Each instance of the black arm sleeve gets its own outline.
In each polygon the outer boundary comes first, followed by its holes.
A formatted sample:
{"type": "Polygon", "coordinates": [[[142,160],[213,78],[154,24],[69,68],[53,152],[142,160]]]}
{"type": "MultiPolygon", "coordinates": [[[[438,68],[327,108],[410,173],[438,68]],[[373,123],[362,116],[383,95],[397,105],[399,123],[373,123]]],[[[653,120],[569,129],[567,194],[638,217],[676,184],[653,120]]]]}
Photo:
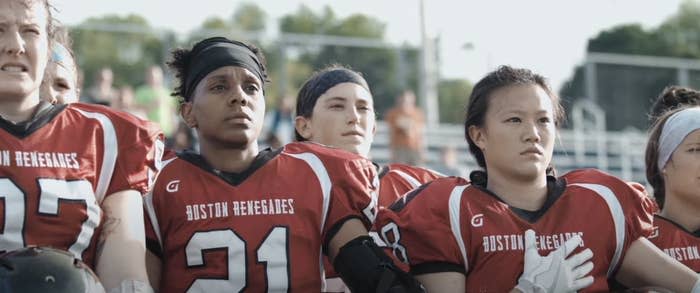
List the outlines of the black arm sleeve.
{"type": "Polygon", "coordinates": [[[350,241],[341,248],[334,261],[334,267],[345,283],[353,292],[400,293],[398,292],[417,293],[423,293],[425,290],[422,285],[409,274],[397,268],[390,257],[386,255],[382,249],[377,246],[369,236],[360,236],[350,241]]]}

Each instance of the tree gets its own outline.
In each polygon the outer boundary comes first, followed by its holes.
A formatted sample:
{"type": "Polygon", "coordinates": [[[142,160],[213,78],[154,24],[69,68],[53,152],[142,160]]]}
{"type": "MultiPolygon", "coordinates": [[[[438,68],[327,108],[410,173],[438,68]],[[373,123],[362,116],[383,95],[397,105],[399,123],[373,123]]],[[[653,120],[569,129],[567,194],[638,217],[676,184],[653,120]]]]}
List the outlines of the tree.
{"type": "MultiPolygon", "coordinates": [[[[681,4],[677,13],[662,23],[659,27],[646,30],[637,24],[625,24],[602,31],[588,42],[587,51],[594,52],[686,58],[700,58],[700,2],[686,1],[681,4]]],[[[646,115],[652,100],[666,86],[679,83],[674,69],[669,69],[634,66],[608,65],[596,65],[597,79],[598,104],[608,111],[606,117],[609,129],[617,130],[632,126],[642,130],[647,127],[646,115]]],[[[567,106],[572,105],[577,99],[585,98],[585,72],[582,66],[577,66],[572,77],[559,91],[567,106]]],[[[700,73],[690,72],[692,84],[694,76],[700,75],[700,73]]]]}
{"type": "Polygon", "coordinates": [[[659,49],[659,43],[654,32],[646,31],[638,24],[625,24],[602,32],[597,36],[589,41],[587,51],[592,52],[619,53],[626,54],[649,55],[664,55],[659,49]]]}
{"type": "Polygon", "coordinates": [[[84,71],[85,85],[91,85],[97,71],[103,67],[111,67],[114,73],[114,84],[118,86],[127,84],[135,86],[143,83],[146,68],[151,65],[160,65],[164,59],[166,49],[161,41],[161,35],[150,27],[145,18],[137,15],[129,15],[124,17],[113,15],[102,16],[104,17],[90,18],[70,29],[75,43],[73,47],[80,68],[84,71]]]}
{"type": "Polygon", "coordinates": [[[208,37],[221,36],[243,41],[247,41],[258,45],[258,36],[254,36],[265,31],[267,18],[266,14],[260,7],[253,3],[242,3],[237,8],[229,19],[224,19],[217,16],[213,16],[208,18],[198,27],[192,31],[187,39],[186,43],[191,44],[208,37]]]}
{"type": "Polygon", "coordinates": [[[230,30],[232,26],[225,20],[219,17],[213,16],[215,17],[210,17],[208,18],[202,23],[201,27],[202,29],[213,30],[230,30]]]}
{"type": "Polygon", "coordinates": [[[332,26],[329,29],[325,34],[339,36],[361,37],[364,38],[383,40],[386,25],[378,20],[362,14],[354,14],[346,18],[340,20],[332,26]]]}
{"type": "Polygon", "coordinates": [[[190,33],[187,39],[186,44],[192,44],[198,41],[209,37],[220,36],[231,37],[233,30],[233,25],[226,20],[216,16],[205,19],[201,25],[190,33]]]}
{"type": "Polygon", "coordinates": [[[258,5],[254,3],[250,3],[246,2],[239,5],[234,13],[232,17],[232,24],[238,29],[244,31],[264,31],[266,27],[266,14],[258,5]]]}
{"type": "Polygon", "coordinates": [[[319,16],[307,6],[302,4],[295,13],[284,16],[280,19],[280,31],[291,33],[316,34],[324,34],[326,29],[327,28],[333,26],[336,21],[335,14],[329,6],[324,6],[323,11],[319,16]]]}
{"type": "Polygon", "coordinates": [[[452,123],[461,124],[464,122],[466,115],[466,107],[468,100],[468,98],[472,90],[472,86],[470,82],[462,79],[449,79],[447,80],[441,80],[438,85],[439,107],[439,113],[440,123],[452,123]]]}
{"type": "Polygon", "coordinates": [[[657,38],[661,40],[661,44],[664,45],[665,56],[670,56],[690,58],[700,58],[700,3],[693,1],[686,1],[681,4],[677,14],[667,20],[656,30],[657,38]]]}
{"type": "MultiPolygon", "coordinates": [[[[404,52],[403,50],[412,51],[407,48],[373,48],[332,45],[324,46],[305,46],[299,49],[299,62],[309,64],[316,70],[331,64],[338,64],[347,65],[357,71],[362,72],[369,84],[375,100],[375,106],[378,113],[382,113],[392,105],[394,99],[405,88],[416,88],[415,79],[410,79],[405,78],[407,72],[417,72],[417,54],[404,52]],[[400,73],[400,68],[405,72],[400,73]]],[[[386,24],[376,19],[362,14],[354,14],[342,19],[336,18],[335,14],[329,6],[324,7],[320,13],[316,13],[307,6],[301,5],[295,13],[282,17],[280,24],[280,31],[289,33],[306,34],[319,34],[332,36],[362,38],[368,40],[383,41],[386,24]]],[[[306,77],[301,78],[289,77],[289,81],[305,81],[306,77]]],[[[298,89],[301,84],[292,84],[290,88],[298,89]]]]}

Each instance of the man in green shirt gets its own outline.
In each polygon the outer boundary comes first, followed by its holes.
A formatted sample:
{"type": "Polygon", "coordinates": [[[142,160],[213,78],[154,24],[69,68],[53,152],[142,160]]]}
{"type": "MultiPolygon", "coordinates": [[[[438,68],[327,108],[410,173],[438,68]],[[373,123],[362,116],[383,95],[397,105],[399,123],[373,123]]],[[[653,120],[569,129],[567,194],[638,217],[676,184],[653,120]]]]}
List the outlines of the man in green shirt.
{"type": "Polygon", "coordinates": [[[135,103],[137,107],[143,110],[146,114],[148,119],[154,122],[158,123],[165,135],[169,138],[175,129],[176,121],[176,107],[174,101],[169,94],[169,90],[164,87],[163,82],[163,74],[162,69],[158,66],[154,65],[147,69],[145,78],[147,83],[137,88],[135,95],[135,103]]]}

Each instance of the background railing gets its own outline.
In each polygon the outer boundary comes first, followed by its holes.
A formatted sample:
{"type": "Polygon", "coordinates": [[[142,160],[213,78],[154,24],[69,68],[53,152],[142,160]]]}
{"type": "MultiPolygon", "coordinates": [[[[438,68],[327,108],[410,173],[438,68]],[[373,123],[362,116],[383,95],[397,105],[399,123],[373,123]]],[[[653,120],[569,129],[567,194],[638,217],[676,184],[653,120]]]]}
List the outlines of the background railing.
{"type": "MultiPolygon", "coordinates": [[[[553,160],[554,165],[560,175],[573,169],[586,168],[596,168],[612,174],[625,180],[646,183],[645,174],[644,154],[647,137],[645,133],[636,130],[622,131],[586,131],[579,129],[560,129],[556,139],[553,160]]],[[[463,133],[463,126],[454,124],[440,124],[438,127],[427,129],[425,141],[425,165],[430,165],[439,162],[443,146],[451,145],[457,150],[459,167],[466,172],[479,168],[469,152],[463,133]]],[[[383,122],[378,122],[377,132],[370,154],[373,160],[379,163],[386,163],[390,161],[389,136],[387,125],[383,122]]]]}

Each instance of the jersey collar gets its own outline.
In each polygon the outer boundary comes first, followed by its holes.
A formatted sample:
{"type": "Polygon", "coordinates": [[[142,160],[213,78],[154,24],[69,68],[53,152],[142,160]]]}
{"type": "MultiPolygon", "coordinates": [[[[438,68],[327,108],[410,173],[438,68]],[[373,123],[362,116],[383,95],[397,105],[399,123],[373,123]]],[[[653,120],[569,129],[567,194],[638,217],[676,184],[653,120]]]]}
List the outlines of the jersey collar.
{"type": "MultiPolygon", "coordinates": [[[[547,176],[547,193],[545,201],[540,209],[533,211],[522,209],[508,205],[511,211],[524,220],[530,223],[536,223],[549,209],[563,194],[566,188],[566,179],[562,178],[557,178],[553,176],[547,176]]],[[[496,194],[486,188],[485,186],[477,184],[472,184],[476,188],[491,196],[507,205],[507,203],[496,194]]]]}
{"type": "Polygon", "coordinates": [[[68,106],[66,104],[56,105],[43,101],[36,107],[38,107],[34,115],[30,120],[18,123],[14,123],[1,117],[0,118],[0,127],[14,136],[21,139],[30,135],[42,127],[47,124],[63,110],[68,106]]]}
{"type": "Polygon", "coordinates": [[[274,150],[267,148],[261,151],[260,151],[251,164],[247,169],[240,173],[228,172],[215,169],[208,163],[204,157],[197,153],[190,151],[185,151],[178,153],[178,157],[195,165],[210,173],[211,173],[222,179],[231,185],[238,186],[254,173],[257,170],[269,161],[278,155],[282,150],[282,148],[274,150]]]}

